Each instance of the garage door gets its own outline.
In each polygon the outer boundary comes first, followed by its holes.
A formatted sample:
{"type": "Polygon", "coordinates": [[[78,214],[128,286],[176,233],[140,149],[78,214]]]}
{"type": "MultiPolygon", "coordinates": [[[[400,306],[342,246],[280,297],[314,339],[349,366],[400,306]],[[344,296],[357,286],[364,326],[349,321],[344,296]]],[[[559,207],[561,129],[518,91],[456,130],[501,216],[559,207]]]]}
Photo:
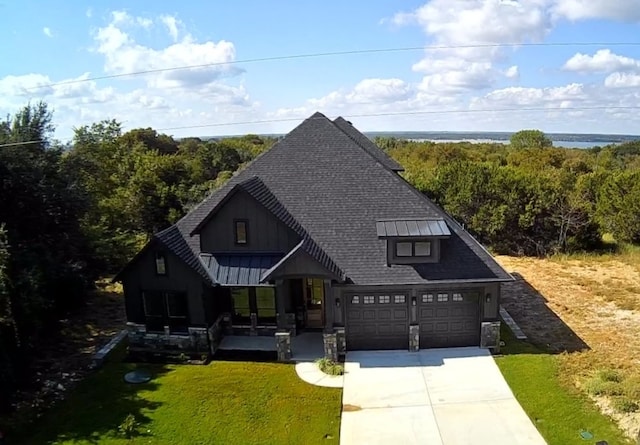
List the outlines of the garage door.
{"type": "Polygon", "coordinates": [[[466,346],[478,346],[480,333],[479,324],[479,292],[449,291],[439,291],[431,293],[422,293],[419,300],[420,348],[466,346]]]}
{"type": "Polygon", "coordinates": [[[348,350],[377,349],[408,349],[408,321],[409,317],[408,306],[408,295],[401,293],[390,293],[348,294],[345,299],[347,304],[346,317],[346,338],[348,350]]]}

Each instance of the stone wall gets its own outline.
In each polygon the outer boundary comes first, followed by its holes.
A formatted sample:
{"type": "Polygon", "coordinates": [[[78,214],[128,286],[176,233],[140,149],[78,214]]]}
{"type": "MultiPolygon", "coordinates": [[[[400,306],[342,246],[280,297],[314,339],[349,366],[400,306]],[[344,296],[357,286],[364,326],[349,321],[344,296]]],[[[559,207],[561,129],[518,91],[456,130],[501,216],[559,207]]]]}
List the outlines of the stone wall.
{"type": "Polygon", "coordinates": [[[326,332],[323,334],[324,350],[324,354],[325,358],[335,361],[339,360],[338,359],[338,346],[337,337],[336,333],[330,332],[326,332]]]}
{"type": "Polygon", "coordinates": [[[292,358],[291,345],[291,334],[288,332],[278,332],[275,334],[277,357],[277,361],[288,361],[292,358]]]}
{"type": "Polygon", "coordinates": [[[420,344],[419,325],[409,325],[409,351],[416,352],[420,350],[420,344]]]}
{"type": "Polygon", "coordinates": [[[335,328],[335,329],[337,344],[337,352],[338,356],[345,356],[346,352],[346,341],[345,328],[341,327],[335,328]]]}
{"type": "Polygon", "coordinates": [[[491,349],[495,352],[499,352],[500,346],[500,321],[495,321],[493,322],[482,322],[481,327],[481,336],[480,347],[482,348],[491,349]]]}
{"type": "Polygon", "coordinates": [[[174,353],[209,354],[210,350],[208,329],[203,327],[189,327],[187,333],[171,333],[167,326],[163,332],[147,332],[146,325],[128,322],[127,326],[129,345],[130,349],[140,351],[164,353],[174,353]]]}

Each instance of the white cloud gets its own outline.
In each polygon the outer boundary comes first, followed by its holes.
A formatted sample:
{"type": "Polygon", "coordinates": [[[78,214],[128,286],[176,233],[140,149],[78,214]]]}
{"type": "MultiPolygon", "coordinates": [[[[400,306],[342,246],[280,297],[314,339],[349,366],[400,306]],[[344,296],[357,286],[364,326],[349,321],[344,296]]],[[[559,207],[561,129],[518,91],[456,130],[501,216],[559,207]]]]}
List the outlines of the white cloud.
{"type": "Polygon", "coordinates": [[[174,17],[168,15],[164,15],[159,18],[166,27],[167,27],[168,31],[174,42],[178,40],[179,33],[178,26],[181,22],[174,17]]]}
{"type": "Polygon", "coordinates": [[[604,84],[606,87],[613,88],[635,88],[640,87],[640,74],[615,72],[606,77],[604,84]]]}
{"type": "Polygon", "coordinates": [[[85,14],[87,18],[92,18],[93,16],[93,10],[90,6],[86,11],[85,14]]]}
{"type": "Polygon", "coordinates": [[[402,12],[395,15],[390,21],[397,25],[418,24],[431,42],[426,46],[424,58],[412,66],[414,71],[426,73],[421,86],[445,92],[461,93],[465,91],[487,89],[502,77],[515,78],[518,72],[511,68],[499,68],[500,64],[508,60],[510,49],[500,45],[542,41],[552,27],[551,18],[545,0],[432,0],[412,12],[402,12]]]}
{"type": "Polygon", "coordinates": [[[510,67],[504,72],[504,76],[510,79],[517,79],[519,76],[519,70],[518,66],[514,66],[516,65],[510,67]]]}
{"type": "MultiPolygon", "coordinates": [[[[106,26],[98,29],[95,35],[97,46],[96,51],[105,57],[105,71],[114,74],[124,74],[177,67],[194,66],[198,67],[186,69],[168,70],[144,77],[150,87],[173,88],[178,87],[191,88],[213,83],[224,77],[231,77],[239,74],[243,71],[232,64],[235,59],[235,48],[233,43],[223,40],[216,42],[210,41],[199,43],[188,33],[183,36],[182,40],[162,49],[156,49],[139,44],[123,29],[123,25],[140,22],[139,18],[133,18],[125,12],[113,12],[113,20],[106,26]]],[[[176,26],[181,23],[175,19],[167,21],[176,26]]],[[[168,15],[160,19],[166,24],[168,15]]]]}
{"type": "Polygon", "coordinates": [[[640,2],[637,0],[555,0],[552,10],[555,16],[573,21],[592,19],[607,19],[628,22],[635,22],[640,21],[640,2]]]}
{"type": "Polygon", "coordinates": [[[569,59],[562,68],[566,70],[585,73],[589,72],[602,73],[630,70],[640,70],[640,60],[633,59],[628,57],[615,54],[609,49],[600,49],[592,56],[586,54],[578,53],[569,59]]]}
{"type": "Polygon", "coordinates": [[[42,29],[44,35],[50,38],[54,37],[53,36],[53,34],[50,28],[48,27],[44,27],[43,30],[42,29]]]}

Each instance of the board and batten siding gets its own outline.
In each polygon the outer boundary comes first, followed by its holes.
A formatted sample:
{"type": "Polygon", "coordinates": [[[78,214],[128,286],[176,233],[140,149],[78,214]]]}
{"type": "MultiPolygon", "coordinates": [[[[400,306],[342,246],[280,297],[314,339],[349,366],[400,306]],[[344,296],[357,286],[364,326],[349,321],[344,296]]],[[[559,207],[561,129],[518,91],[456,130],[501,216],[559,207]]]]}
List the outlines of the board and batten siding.
{"type": "Polygon", "coordinates": [[[299,241],[299,236],[285,225],[253,198],[244,191],[239,191],[230,198],[204,226],[200,232],[201,251],[210,253],[217,252],[224,252],[263,251],[288,253],[299,241]],[[247,229],[248,243],[240,245],[235,245],[235,220],[245,220],[249,223],[247,229]]]}
{"type": "Polygon", "coordinates": [[[204,285],[203,279],[194,271],[173,254],[160,246],[156,243],[145,251],[128,269],[124,274],[122,281],[125,296],[127,320],[139,323],[145,323],[144,307],[141,292],[145,290],[186,292],[189,318],[189,326],[205,325],[207,321],[205,316],[203,303],[204,285]],[[167,275],[156,275],[155,256],[158,251],[165,255],[167,275]]]}

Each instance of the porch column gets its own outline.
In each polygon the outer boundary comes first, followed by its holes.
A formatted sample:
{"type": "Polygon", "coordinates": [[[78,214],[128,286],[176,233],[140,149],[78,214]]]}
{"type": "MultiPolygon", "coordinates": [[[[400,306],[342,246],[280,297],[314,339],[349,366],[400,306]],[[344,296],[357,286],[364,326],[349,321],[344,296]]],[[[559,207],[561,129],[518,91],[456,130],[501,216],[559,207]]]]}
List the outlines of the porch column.
{"type": "Polygon", "coordinates": [[[281,279],[275,281],[276,286],[275,290],[276,306],[277,318],[276,322],[279,329],[283,329],[287,327],[286,324],[286,300],[288,297],[287,286],[285,286],[285,281],[281,279]]]}
{"type": "Polygon", "coordinates": [[[331,286],[331,281],[332,280],[328,279],[323,280],[324,284],[324,303],[325,321],[324,328],[333,328],[334,322],[334,316],[335,298],[333,290],[335,290],[331,286]]]}

